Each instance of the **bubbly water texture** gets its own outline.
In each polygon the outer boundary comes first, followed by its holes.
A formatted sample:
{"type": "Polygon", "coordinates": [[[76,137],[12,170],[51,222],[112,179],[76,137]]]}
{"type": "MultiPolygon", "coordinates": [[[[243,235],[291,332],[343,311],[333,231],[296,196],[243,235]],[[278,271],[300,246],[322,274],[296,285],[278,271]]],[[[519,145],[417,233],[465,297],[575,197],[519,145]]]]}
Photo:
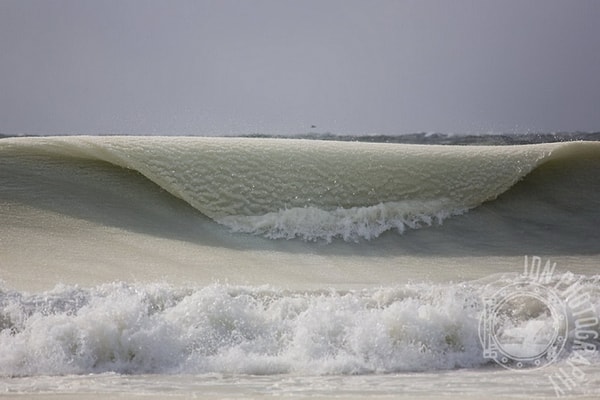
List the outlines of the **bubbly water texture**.
{"type": "MultiPolygon", "coordinates": [[[[490,295],[490,286],[481,281],[468,284],[415,284],[350,291],[325,290],[296,292],[267,287],[252,287],[213,285],[201,288],[176,288],[163,284],[134,285],[121,283],[107,284],[88,289],[60,285],[51,291],[34,295],[7,290],[0,291],[0,376],[58,375],[115,372],[131,374],[152,373],[210,373],[263,374],[300,373],[305,375],[385,373],[404,371],[426,371],[481,366],[490,362],[484,358],[478,334],[483,294],[490,295]]],[[[522,299],[504,324],[523,337],[533,337],[552,322],[552,316],[540,312],[538,305],[522,299]],[[523,324],[534,314],[534,323],[523,324]]],[[[583,280],[589,303],[597,308],[600,304],[596,277],[583,280]]],[[[495,285],[514,281],[515,276],[498,280],[495,285]]]]}
{"type": "Polygon", "coordinates": [[[583,151],[598,154],[600,143],[570,143],[496,147],[479,146],[473,147],[417,145],[399,145],[301,140],[165,137],[54,137],[41,138],[4,139],[0,144],[0,155],[18,160],[27,157],[52,157],[101,161],[136,171],[173,195],[185,201],[208,217],[237,231],[259,234],[272,238],[303,238],[309,240],[340,238],[351,241],[363,238],[371,239],[390,229],[404,230],[438,223],[450,216],[460,214],[500,195],[537,167],[547,162],[575,157],[583,151]]]}
{"type": "Polygon", "coordinates": [[[0,351],[0,375],[80,374],[113,371],[124,373],[199,373],[213,372],[257,374],[274,374],[296,372],[306,374],[347,374],[422,370],[474,366],[483,363],[477,337],[477,321],[475,317],[475,298],[469,291],[448,287],[419,287],[377,290],[362,292],[289,292],[267,288],[249,288],[214,285],[194,290],[174,289],[164,285],[145,285],[108,284],[88,290],[71,287],[60,287],[43,295],[28,296],[18,293],[2,293],[0,351]]]}

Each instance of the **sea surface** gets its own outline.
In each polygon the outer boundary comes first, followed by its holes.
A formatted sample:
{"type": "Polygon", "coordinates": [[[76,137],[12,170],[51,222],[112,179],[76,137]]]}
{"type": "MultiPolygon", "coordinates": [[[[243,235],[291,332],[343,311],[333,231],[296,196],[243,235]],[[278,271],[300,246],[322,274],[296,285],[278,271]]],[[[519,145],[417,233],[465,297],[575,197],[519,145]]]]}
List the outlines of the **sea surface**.
{"type": "Polygon", "coordinates": [[[436,398],[451,399],[600,398],[600,145],[597,134],[569,134],[471,137],[423,134],[403,137],[345,137],[306,135],[301,138],[241,137],[68,136],[0,138],[0,396],[47,398],[168,398],[436,398]]]}

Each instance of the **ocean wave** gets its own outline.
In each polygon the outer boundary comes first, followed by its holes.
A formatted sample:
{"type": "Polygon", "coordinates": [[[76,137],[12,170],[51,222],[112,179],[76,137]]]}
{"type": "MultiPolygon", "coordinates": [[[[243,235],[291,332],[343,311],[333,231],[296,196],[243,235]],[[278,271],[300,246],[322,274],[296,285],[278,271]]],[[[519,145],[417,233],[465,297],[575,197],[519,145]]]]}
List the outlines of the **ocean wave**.
{"type": "Polygon", "coordinates": [[[42,157],[52,158],[43,174],[60,187],[70,177],[61,163],[75,163],[79,160],[100,162],[135,171],[175,197],[182,199],[206,216],[237,231],[258,234],[271,238],[302,238],[308,240],[331,240],[338,237],[350,241],[375,238],[387,230],[395,229],[402,233],[406,229],[436,224],[453,215],[461,214],[503,194],[532,172],[553,163],[571,164],[582,158],[600,159],[600,142],[577,142],[512,146],[447,146],[341,142],[308,140],[170,137],[54,137],[3,139],[0,143],[0,152],[5,167],[16,171],[29,168],[42,157]]]}

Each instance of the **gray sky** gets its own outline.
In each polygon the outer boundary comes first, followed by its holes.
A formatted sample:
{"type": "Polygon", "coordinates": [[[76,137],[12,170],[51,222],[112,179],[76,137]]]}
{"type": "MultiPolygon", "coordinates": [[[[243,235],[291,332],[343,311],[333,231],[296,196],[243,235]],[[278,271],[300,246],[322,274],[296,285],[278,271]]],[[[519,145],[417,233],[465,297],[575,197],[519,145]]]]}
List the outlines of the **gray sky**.
{"type": "Polygon", "coordinates": [[[420,0],[416,1],[350,0],[219,0],[213,1],[153,0],[0,0],[0,132],[41,134],[108,133],[147,134],[240,134],[258,132],[273,134],[303,133],[311,130],[344,134],[432,132],[457,133],[600,130],[600,0],[420,0]]]}

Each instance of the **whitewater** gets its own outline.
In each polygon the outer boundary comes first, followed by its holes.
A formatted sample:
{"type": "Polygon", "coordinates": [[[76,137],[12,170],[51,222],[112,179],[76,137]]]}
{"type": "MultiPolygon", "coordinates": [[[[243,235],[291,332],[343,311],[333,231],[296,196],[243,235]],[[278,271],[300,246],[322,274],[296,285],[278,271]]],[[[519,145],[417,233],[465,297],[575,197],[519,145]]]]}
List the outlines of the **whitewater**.
{"type": "MultiPolygon", "coordinates": [[[[499,146],[420,145],[267,138],[72,136],[0,138],[0,393],[25,396],[177,396],[254,398],[273,394],[300,397],[509,398],[554,397],[558,391],[551,380],[572,364],[582,319],[575,308],[556,326],[556,315],[531,298],[513,300],[500,336],[525,338],[521,348],[533,354],[542,334],[564,327],[566,345],[555,363],[526,372],[500,366],[484,354],[481,319],[489,296],[522,280],[521,271],[533,257],[556,264],[556,272],[538,290],[557,291],[565,278],[579,284],[589,308],[584,318],[597,319],[600,300],[598,265],[600,258],[600,142],[586,141],[499,146]]],[[[596,399],[600,393],[597,325],[586,336],[590,341],[581,369],[586,380],[575,380],[564,395],[596,399]]],[[[574,294],[565,289],[565,304],[572,304],[574,294]]]]}

